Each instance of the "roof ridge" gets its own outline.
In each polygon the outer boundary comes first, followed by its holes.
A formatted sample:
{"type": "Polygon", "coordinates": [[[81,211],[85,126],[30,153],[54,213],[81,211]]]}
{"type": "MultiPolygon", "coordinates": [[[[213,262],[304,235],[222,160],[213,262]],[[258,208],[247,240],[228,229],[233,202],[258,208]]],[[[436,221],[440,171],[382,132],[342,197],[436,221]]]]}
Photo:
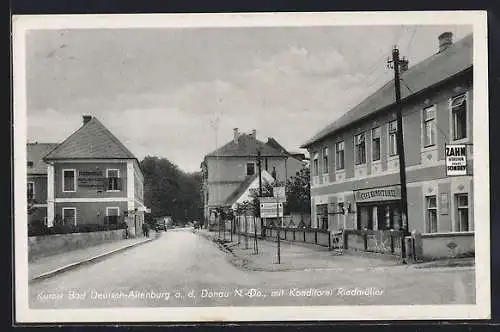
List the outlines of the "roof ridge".
{"type": "Polygon", "coordinates": [[[114,135],[111,131],[100,122],[97,118],[93,117],[92,121],[93,120],[95,120],[104,130],[109,137],[117,144],[120,149],[127,154],[131,155],[133,159],[137,159],[133,153],[114,135]]]}

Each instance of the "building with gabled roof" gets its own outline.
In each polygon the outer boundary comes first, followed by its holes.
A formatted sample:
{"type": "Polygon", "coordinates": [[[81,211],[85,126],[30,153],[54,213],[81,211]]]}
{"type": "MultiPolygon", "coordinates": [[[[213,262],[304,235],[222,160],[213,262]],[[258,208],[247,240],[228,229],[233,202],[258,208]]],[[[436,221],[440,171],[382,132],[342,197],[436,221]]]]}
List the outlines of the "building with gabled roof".
{"type": "Polygon", "coordinates": [[[231,207],[234,203],[234,199],[248,190],[248,186],[258,177],[258,165],[257,161],[258,151],[260,151],[262,171],[271,175],[272,179],[283,182],[295,175],[303,167],[305,156],[301,154],[292,154],[285,150],[274,138],[269,138],[267,143],[257,139],[256,130],[253,130],[249,133],[240,133],[236,127],[233,131],[233,139],[205,156],[201,165],[203,176],[203,192],[204,216],[206,221],[210,220],[211,212],[218,207],[231,207]]]}
{"type": "MultiPolygon", "coordinates": [[[[452,33],[446,32],[438,37],[439,49],[425,60],[408,68],[402,68],[401,83],[404,155],[406,171],[408,202],[407,228],[422,233],[429,239],[439,239],[438,234],[444,242],[457,235],[461,242],[456,252],[464,252],[474,248],[473,185],[473,46],[472,34],[453,43],[452,33]],[[458,171],[446,163],[447,148],[451,145],[461,146],[465,152],[462,158],[467,162],[458,171]]],[[[399,153],[396,142],[397,129],[394,81],[393,79],[335,121],[307,140],[301,147],[308,149],[311,156],[311,218],[313,227],[335,231],[340,229],[373,232],[401,230],[405,228],[405,220],[401,212],[401,192],[399,172],[399,153]]],[[[446,252],[447,246],[440,242],[440,250],[446,252]]]]}
{"type": "Polygon", "coordinates": [[[59,144],[47,150],[42,160],[46,164],[47,184],[47,224],[50,228],[57,222],[74,225],[83,224],[115,224],[128,221],[131,235],[139,234],[144,220],[144,213],[149,211],[144,204],[143,187],[144,180],[139,161],[130,150],[95,117],[84,115],[81,127],[59,144]]]}

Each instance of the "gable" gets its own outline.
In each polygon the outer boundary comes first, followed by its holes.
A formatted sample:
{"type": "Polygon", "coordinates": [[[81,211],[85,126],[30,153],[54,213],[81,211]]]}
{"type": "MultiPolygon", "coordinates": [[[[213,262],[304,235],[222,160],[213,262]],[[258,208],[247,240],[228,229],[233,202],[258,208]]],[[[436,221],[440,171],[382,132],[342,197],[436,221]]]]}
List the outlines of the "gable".
{"type": "MultiPolygon", "coordinates": [[[[236,195],[231,195],[232,199],[228,199],[227,203],[233,207],[234,207],[236,203],[241,203],[247,200],[250,201],[251,199],[250,195],[252,189],[259,189],[259,180],[258,175],[254,175],[251,180],[245,184],[243,188],[240,188],[235,191],[236,195]]],[[[265,169],[262,173],[262,182],[264,185],[264,182],[273,183],[274,179],[265,169]]]]}
{"type": "Polygon", "coordinates": [[[45,160],[64,159],[135,159],[135,156],[99,121],[95,118],[92,118],[47,155],[45,160]]]}

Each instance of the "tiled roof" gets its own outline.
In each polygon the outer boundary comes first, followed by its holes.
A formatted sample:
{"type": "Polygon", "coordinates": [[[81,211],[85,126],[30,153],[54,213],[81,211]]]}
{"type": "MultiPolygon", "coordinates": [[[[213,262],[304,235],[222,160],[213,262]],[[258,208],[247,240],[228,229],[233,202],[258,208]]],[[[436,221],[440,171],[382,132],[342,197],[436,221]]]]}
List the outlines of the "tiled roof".
{"type": "Polygon", "coordinates": [[[226,144],[220,148],[206,155],[206,157],[216,157],[257,156],[257,150],[261,150],[261,156],[286,156],[286,152],[282,152],[267,144],[262,142],[251,136],[246,134],[241,134],[238,139],[238,143],[231,141],[226,144]]]}
{"type": "MultiPolygon", "coordinates": [[[[400,75],[404,83],[401,87],[401,96],[402,100],[410,96],[421,92],[443,81],[472,67],[473,61],[473,39],[471,34],[456,42],[445,50],[433,55],[419,63],[411,67],[405,72],[400,75]]],[[[306,148],[314,143],[319,141],[339,130],[395,103],[394,84],[394,80],[391,80],[373,94],[304,143],[300,148],[306,148]]]]}
{"type": "Polygon", "coordinates": [[[136,159],[136,157],[96,118],[92,118],[85,124],[76,131],[45,157],[46,160],[61,159],[136,159]]]}
{"type": "Polygon", "coordinates": [[[47,174],[47,164],[43,161],[43,157],[49,153],[52,150],[57,147],[58,143],[27,143],[27,160],[28,164],[32,163],[32,167],[28,165],[27,170],[27,174],[47,174]]]}

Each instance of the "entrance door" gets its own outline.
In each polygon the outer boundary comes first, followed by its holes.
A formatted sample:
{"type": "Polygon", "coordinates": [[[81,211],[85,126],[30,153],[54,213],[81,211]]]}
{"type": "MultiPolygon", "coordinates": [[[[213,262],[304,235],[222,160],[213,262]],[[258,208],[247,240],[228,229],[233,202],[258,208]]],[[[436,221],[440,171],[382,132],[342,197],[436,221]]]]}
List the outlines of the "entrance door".
{"type": "Polygon", "coordinates": [[[373,221],[372,206],[368,205],[362,206],[364,205],[360,205],[358,208],[358,216],[357,214],[358,222],[358,228],[359,230],[364,229],[373,229],[373,221]]]}

